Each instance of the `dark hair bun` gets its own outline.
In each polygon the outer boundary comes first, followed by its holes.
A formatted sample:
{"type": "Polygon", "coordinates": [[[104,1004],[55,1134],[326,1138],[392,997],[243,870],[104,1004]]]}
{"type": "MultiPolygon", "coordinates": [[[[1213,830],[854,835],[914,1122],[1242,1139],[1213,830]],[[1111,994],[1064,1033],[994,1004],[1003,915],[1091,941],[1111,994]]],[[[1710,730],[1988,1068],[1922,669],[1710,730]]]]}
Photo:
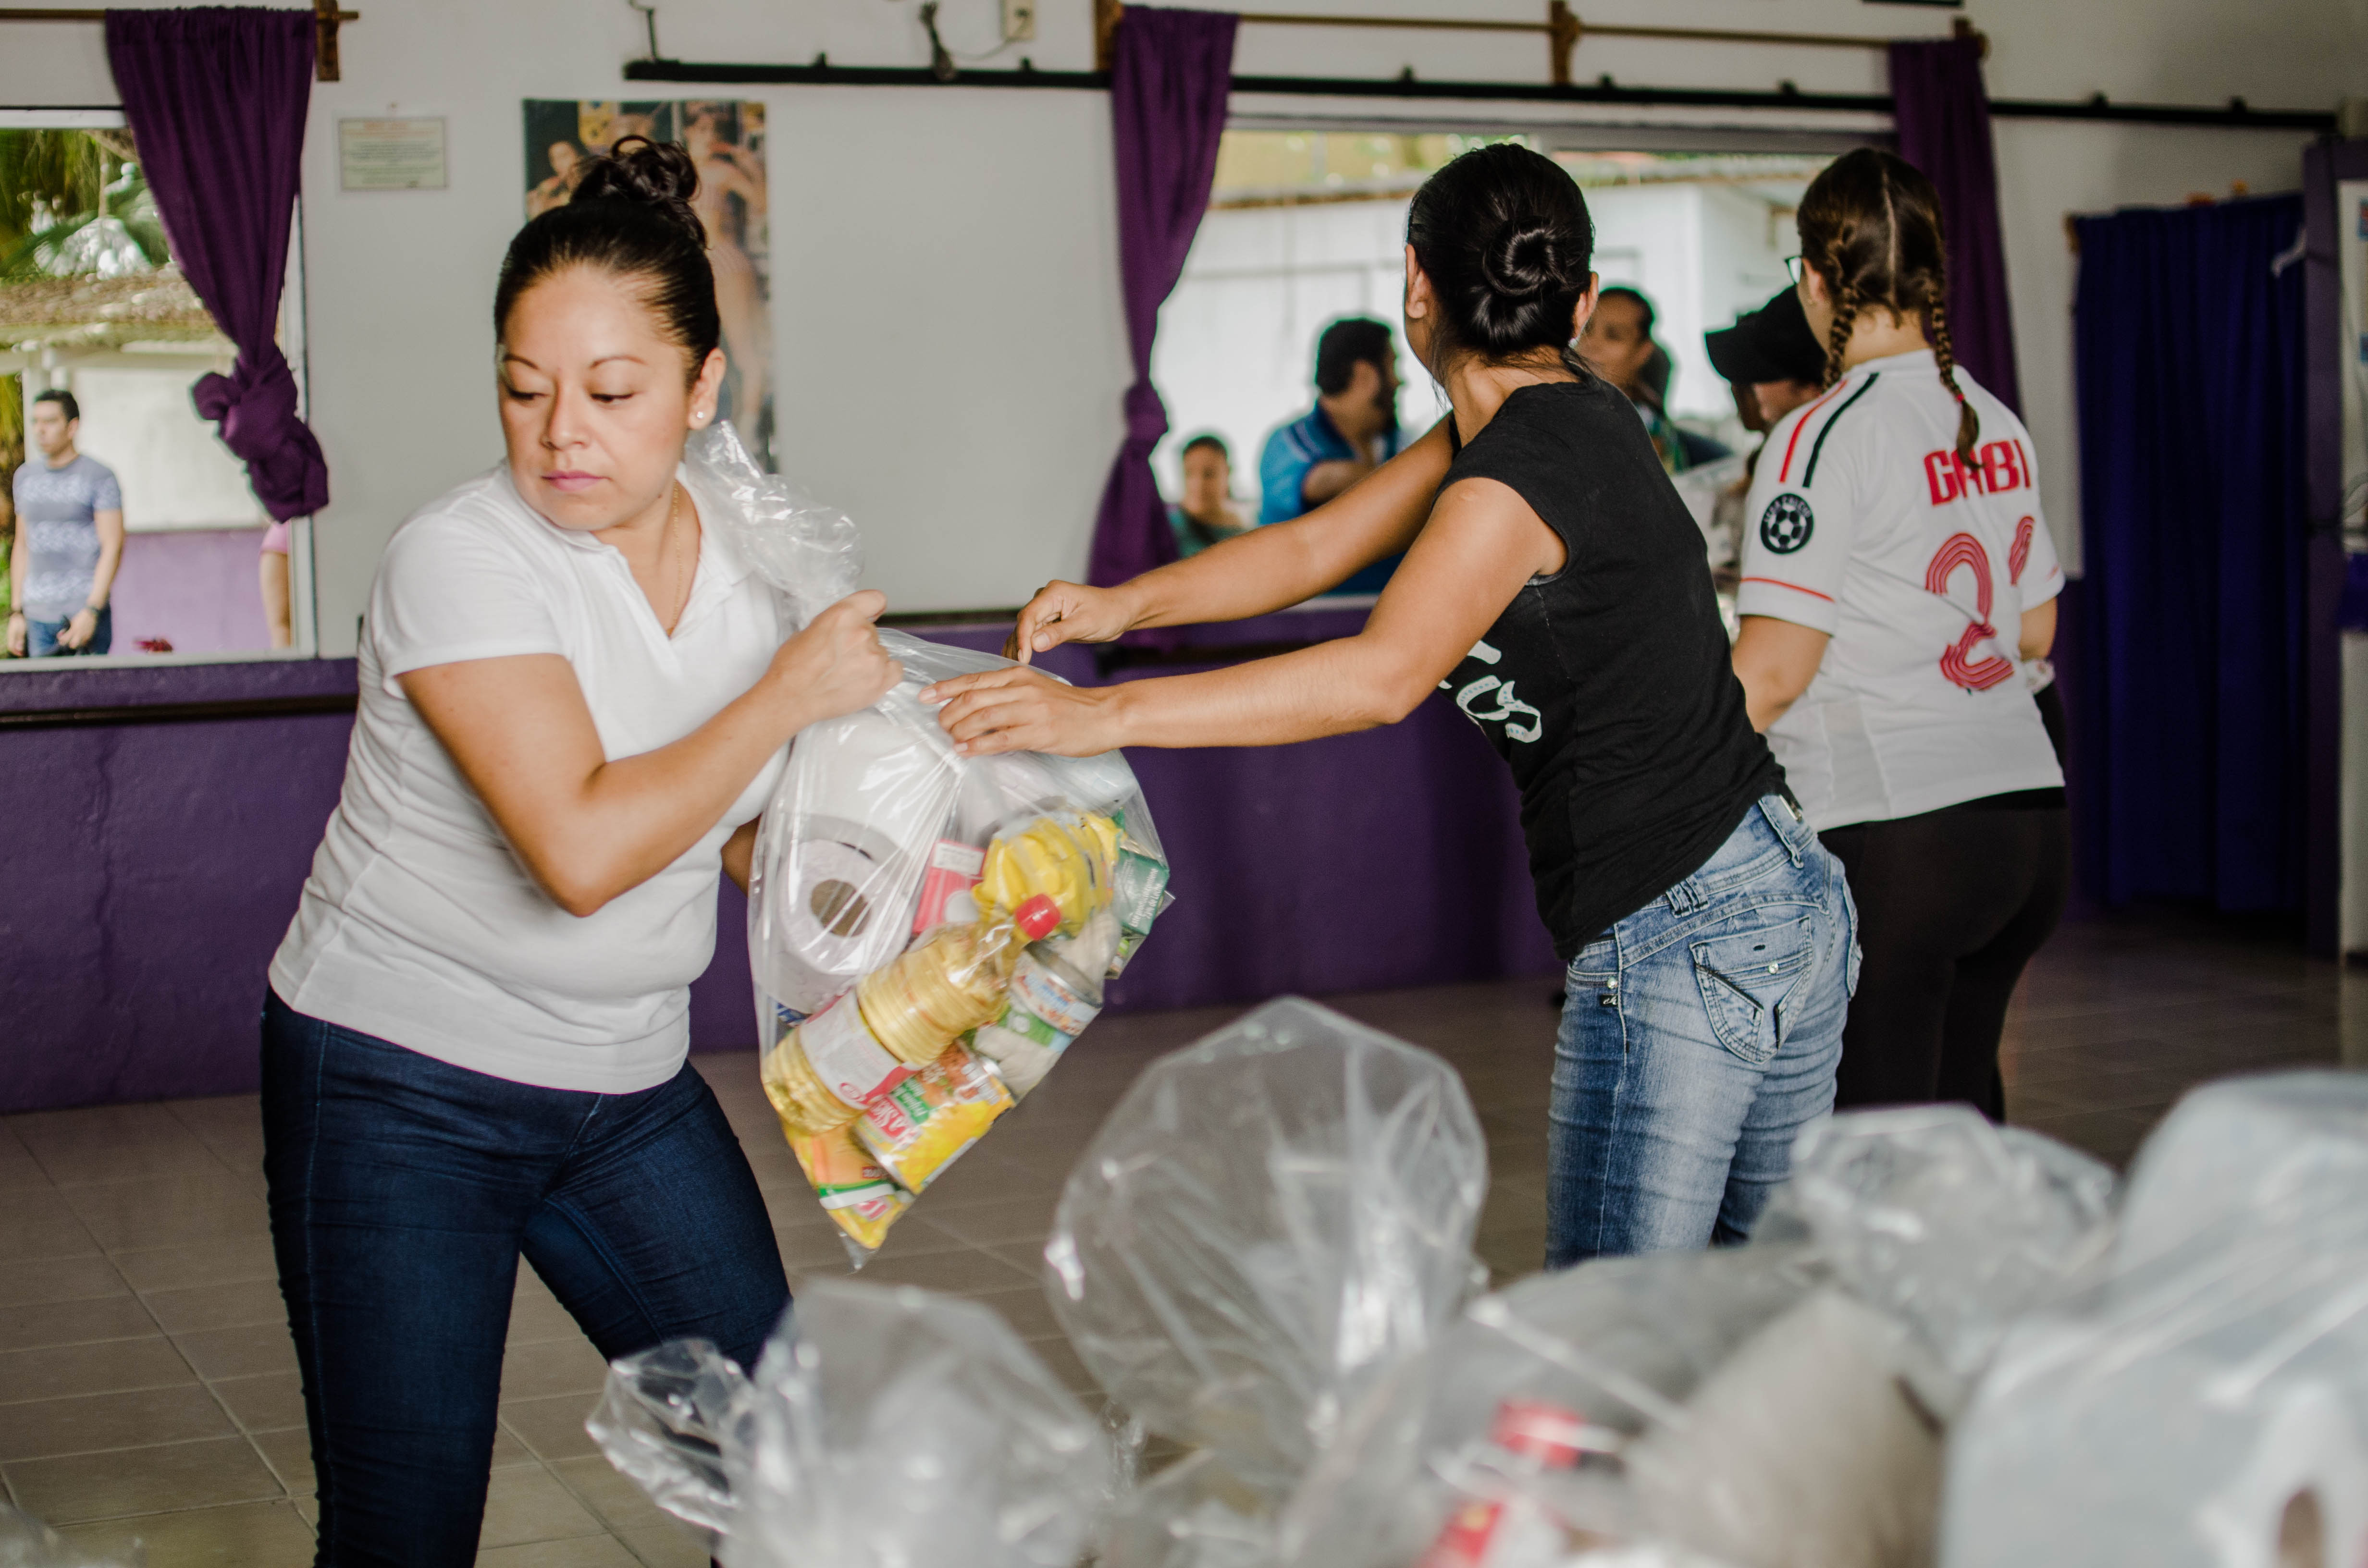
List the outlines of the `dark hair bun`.
{"type": "Polygon", "coordinates": [[[1527,301],[1562,287],[1565,279],[1553,229],[1531,219],[1511,222],[1484,247],[1481,258],[1482,272],[1490,290],[1507,302],[1527,301]]]}
{"type": "Polygon", "coordinates": [[[1588,288],[1594,240],[1591,217],[1576,182],[1552,159],[1515,143],[1500,143],[1467,152],[1429,176],[1409,207],[1407,238],[1442,310],[1434,328],[1434,360],[1443,352],[1502,358],[1569,346],[1577,306],[1588,288]]]}
{"type": "Polygon", "coordinates": [[[706,231],[690,200],[699,188],[698,166],[680,144],[657,142],[638,134],[620,138],[607,154],[591,161],[577,184],[572,199],[576,203],[605,199],[634,202],[652,208],[686,230],[703,249],[707,242],[706,231]]]}

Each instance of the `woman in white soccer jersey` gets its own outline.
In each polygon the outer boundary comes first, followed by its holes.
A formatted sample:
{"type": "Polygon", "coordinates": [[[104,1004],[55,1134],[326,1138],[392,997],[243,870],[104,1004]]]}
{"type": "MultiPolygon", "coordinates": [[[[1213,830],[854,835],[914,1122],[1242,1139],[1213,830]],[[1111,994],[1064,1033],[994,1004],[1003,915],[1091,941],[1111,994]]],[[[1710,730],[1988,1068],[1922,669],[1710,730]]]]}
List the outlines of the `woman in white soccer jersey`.
{"type": "Polygon", "coordinates": [[[2049,651],[2063,580],[2039,505],[2029,436],[2014,415],[1952,364],[1939,198],[1926,177],[1895,154],[1866,148],[1838,160],[1809,187],[1799,209],[1801,299],[1812,325],[1828,343],[1827,391],[1770,432],[1748,504],[1735,660],[1755,724],[1764,730],[1820,837],[1844,862],[1860,912],[1864,957],[1843,1040],[1838,1105],[1966,1100],[1996,1119],[2005,1111],[1997,1055],[2007,1005],[2024,966],[2055,926],[2068,890],[2069,856],[2062,773],[2021,668],[2049,651]]]}

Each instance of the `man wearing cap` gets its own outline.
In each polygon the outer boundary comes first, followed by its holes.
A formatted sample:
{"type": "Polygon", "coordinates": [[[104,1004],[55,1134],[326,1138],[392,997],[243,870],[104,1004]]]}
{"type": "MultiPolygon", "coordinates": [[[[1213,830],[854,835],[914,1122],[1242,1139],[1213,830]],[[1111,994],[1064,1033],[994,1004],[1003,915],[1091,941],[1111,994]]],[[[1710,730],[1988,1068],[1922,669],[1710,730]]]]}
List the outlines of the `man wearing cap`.
{"type": "MultiPolygon", "coordinates": [[[[1738,416],[1748,429],[1763,435],[1789,412],[1817,396],[1823,386],[1826,355],[1808,324],[1796,291],[1787,287],[1759,310],[1743,314],[1731,327],[1705,334],[1705,345],[1713,368],[1729,381],[1738,416]]],[[[1735,590],[1743,510],[1759,454],[1756,449],[1746,460],[1741,476],[1722,490],[1713,506],[1707,532],[1714,582],[1724,594],[1735,590]]]]}
{"type": "Polygon", "coordinates": [[[1731,383],[1739,417],[1748,430],[1764,434],[1788,412],[1816,397],[1823,386],[1827,355],[1808,325],[1796,290],[1787,287],[1759,311],[1745,313],[1731,327],[1705,335],[1705,345],[1713,368],[1731,383]]]}

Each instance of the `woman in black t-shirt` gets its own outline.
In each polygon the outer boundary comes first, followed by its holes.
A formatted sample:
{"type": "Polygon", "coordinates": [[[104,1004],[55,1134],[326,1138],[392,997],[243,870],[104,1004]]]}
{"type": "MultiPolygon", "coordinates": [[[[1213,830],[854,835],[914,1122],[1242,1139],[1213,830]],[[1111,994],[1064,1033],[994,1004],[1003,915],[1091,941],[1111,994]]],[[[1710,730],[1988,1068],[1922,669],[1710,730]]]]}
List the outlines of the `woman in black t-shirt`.
{"type": "Polygon", "coordinates": [[[1451,396],[1452,416],[1334,502],[1108,590],[1051,584],[1020,614],[1011,650],[1021,660],[1068,641],[1105,642],[1136,627],[1239,619],[1297,604],[1391,553],[1406,554],[1360,636],[1224,669],[1087,690],[1014,669],[959,678],[925,692],[960,747],[972,755],[1024,748],[1082,756],[1115,747],[1276,744],[1398,722],[1436,687],[1448,690],[1512,766],[1543,916],[1570,970],[1549,1107],[1549,1267],[1599,1256],[1743,1239],[1784,1176],[1796,1131],[1830,1107],[1854,949],[1854,919],[1840,869],[1791,804],[1779,767],[1748,720],[1697,530],[1627,401],[1570,349],[1596,301],[1591,223],[1578,188],[1550,159],[1509,144],[1466,153],[1429,180],[1410,209],[1405,312],[1407,340],[1451,396]]]}

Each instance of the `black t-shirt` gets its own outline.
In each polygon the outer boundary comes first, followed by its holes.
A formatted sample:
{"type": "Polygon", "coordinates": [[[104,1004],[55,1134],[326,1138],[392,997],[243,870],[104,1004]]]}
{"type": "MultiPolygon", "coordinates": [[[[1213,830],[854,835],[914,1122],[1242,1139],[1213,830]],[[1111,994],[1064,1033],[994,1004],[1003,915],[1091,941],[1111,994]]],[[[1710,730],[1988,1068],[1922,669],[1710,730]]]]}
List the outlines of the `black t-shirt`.
{"type": "Polygon", "coordinates": [[[1622,393],[1593,378],[1520,388],[1454,460],[1444,484],[1485,477],[1512,488],[1567,545],[1568,562],[1555,576],[1532,579],[1443,686],[1509,763],[1518,784],[1540,911],[1564,960],[1705,863],[1760,797],[1782,787],[1783,772],[1750,722],[1714,597],[1702,534],[1666,475],[1645,426],[1622,393]]]}

